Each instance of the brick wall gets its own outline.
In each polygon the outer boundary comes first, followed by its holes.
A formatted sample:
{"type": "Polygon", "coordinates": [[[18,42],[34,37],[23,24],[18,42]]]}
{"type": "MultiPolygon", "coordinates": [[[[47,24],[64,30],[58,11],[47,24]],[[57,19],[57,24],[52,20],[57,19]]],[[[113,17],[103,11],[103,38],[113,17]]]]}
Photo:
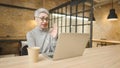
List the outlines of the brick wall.
{"type": "Polygon", "coordinates": [[[28,10],[24,9],[13,8],[9,7],[0,6],[0,12],[1,10],[0,17],[0,36],[7,36],[5,35],[14,36],[25,36],[26,32],[30,30],[35,26],[34,23],[33,18],[34,20],[33,15],[33,11],[28,10]]]}

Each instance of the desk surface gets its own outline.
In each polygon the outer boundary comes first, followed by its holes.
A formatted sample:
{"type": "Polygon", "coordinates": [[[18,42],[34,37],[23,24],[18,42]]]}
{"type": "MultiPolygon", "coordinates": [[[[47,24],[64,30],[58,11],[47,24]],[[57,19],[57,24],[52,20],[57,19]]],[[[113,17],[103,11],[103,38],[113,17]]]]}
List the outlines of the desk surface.
{"type": "Polygon", "coordinates": [[[95,48],[89,48],[85,49],[85,51],[83,55],[83,56],[76,57],[62,60],[57,61],[53,61],[47,58],[42,56],[41,54],[40,56],[41,60],[37,63],[29,63],[28,60],[28,56],[10,57],[12,58],[0,58],[0,68],[120,68],[120,45],[115,45],[117,46],[107,46],[95,48]]]}

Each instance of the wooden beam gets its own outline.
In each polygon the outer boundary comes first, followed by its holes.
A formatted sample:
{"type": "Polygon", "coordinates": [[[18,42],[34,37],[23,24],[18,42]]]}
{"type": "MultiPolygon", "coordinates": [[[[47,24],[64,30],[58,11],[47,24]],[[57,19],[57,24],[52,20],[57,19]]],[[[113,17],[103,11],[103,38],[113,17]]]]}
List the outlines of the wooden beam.
{"type": "Polygon", "coordinates": [[[25,7],[13,5],[0,3],[0,6],[2,6],[14,8],[25,9],[33,11],[37,9],[25,7]]]}

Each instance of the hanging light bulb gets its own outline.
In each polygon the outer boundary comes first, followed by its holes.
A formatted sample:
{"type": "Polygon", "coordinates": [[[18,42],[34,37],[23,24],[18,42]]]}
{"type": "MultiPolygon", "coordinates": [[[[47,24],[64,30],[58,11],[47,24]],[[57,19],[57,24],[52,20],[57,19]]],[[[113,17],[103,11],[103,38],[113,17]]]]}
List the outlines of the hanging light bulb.
{"type": "Polygon", "coordinates": [[[107,18],[109,20],[117,20],[118,18],[117,14],[115,13],[115,9],[113,7],[113,0],[112,1],[112,9],[110,9],[110,12],[107,18]]]}

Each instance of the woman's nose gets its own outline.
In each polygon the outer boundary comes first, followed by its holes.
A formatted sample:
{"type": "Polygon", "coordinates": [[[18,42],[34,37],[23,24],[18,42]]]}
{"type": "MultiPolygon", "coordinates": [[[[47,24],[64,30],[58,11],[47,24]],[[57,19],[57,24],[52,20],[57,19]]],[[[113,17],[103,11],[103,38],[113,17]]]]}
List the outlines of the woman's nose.
{"type": "Polygon", "coordinates": [[[43,20],[43,22],[48,22],[45,20],[43,20]]]}

